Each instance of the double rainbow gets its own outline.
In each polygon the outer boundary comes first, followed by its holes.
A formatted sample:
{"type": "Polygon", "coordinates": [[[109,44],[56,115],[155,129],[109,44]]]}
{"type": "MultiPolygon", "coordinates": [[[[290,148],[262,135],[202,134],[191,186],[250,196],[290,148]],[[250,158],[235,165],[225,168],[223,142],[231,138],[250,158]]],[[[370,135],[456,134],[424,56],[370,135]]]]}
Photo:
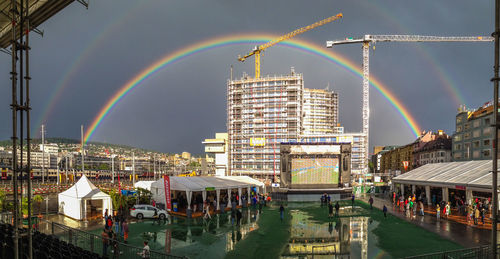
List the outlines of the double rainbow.
{"type": "MultiPolygon", "coordinates": [[[[171,64],[175,63],[194,55],[214,49],[229,46],[247,44],[258,44],[269,41],[278,37],[278,35],[262,34],[258,34],[252,35],[247,34],[243,35],[232,35],[212,38],[193,45],[188,46],[166,55],[149,66],[132,78],[124,85],[107,101],[98,114],[93,120],[90,127],[85,131],[84,142],[89,141],[99,126],[106,117],[119,101],[123,99],[126,95],[139,86],[152,75],[171,64]]],[[[362,72],[354,62],[341,55],[316,44],[301,40],[295,39],[279,43],[280,46],[296,49],[319,57],[336,64],[362,78],[362,72]]],[[[404,105],[391,93],[387,87],[374,77],[370,75],[370,85],[374,87],[394,107],[406,123],[417,138],[420,134],[420,127],[404,105]]]]}

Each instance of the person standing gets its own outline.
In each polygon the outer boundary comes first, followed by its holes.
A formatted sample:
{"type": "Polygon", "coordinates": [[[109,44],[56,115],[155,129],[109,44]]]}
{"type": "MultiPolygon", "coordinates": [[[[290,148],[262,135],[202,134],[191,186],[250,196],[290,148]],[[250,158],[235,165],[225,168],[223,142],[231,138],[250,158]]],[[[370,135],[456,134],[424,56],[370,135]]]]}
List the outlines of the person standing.
{"type": "Polygon", "coordinates": [[[352,208],[353,206],[354,208],[355,196],[353,193],[351,199],[352,204],[352,208]]]}
{"type": "Polygon", "coordinates": [[[372,196],[371,195],[369,200],[370,208],[371,209],[373,209],[373,203],[374,201],[372,196]]]}
{"type": "Polygon", "coordinates": [[[485,209],[483,206],[480,211],[480,215],[483,226],[484,224],[485,213],[485,209]]]}
{"type": "Polygon", "coordinates": [[[440,220],[440,206],[438,203],[436,206],[436,214],[437,220],[440,220]]]}
{"type": "Polygon", "coordinates": [[[149,259],[150,257],[150,247],[148,245],[148,241],[144,241],[144,245],[143,249],[141,253],[138,253],[139,256],[141,256],[141,258],[145,259],[149,259]]]}
{"type": "Polygon", "coordinates": [[[204,219],[208,218],[211,219],[210,211],[210,207],[209,202],[206,202],[204,208],[205,206],[204,211],[204,219]]]}
{"type": "Polygon", "coordinates": [[[335,209],[336,213],[335,216],[338,217],[339,217],[339,210],[340,206],[338,202],[338,200],[335,205],[335,209]]]}
{"type": "Polygon", "coordinates": [[[127,222],[125,218],[122,225],[123,229],[124,244],[125,243],[127,243],[127,241],[129,233],[129,227],[127,222]]]}
{"type": "Polygon", "coordinates": [[[421,199],[419,202],[420,211],[420,215],[423,216],[424,216],[424,205],[421,199]]]}
{"type": "Polygon", "coordinates": [[[329,217],[333,217],[333,206],[331,202],[329,202],[328,207],[329,213],[329,217]]]}
{"type": "Polygon", "coordinates": [[[284,208],[282,203],[280,206],[280,218],[281,222],[283,222],[284,216],[284,208]]]}
{"type": "Polygon", "coordinates": [[[450,213],[450,205],[448,201],[445,206],[445,210],[447,211],[445,213],[447,220],[450,213]]]}
{"type": "Polygon", "coordinates": [[[476,206],[474,216],[474,224],[476,225],[478,224],[478,220],[480,215],[480,212],[478,206],[476,206]]]}
{"type": "Polygon", "coordinates": [[[385,204],[384,204],[383,208],[384,218],[387,218],[387,210],[388,210],[385,204]]]}
{"type": "Polygon", "coordinates": [[[101,233],[102,243],[103,250],[102,251],[102,255],[103,257],[107,257],[107,250],[109,242],[109,237],[108,233],[107,228],[104,228],[103,232],[101,233]]]}

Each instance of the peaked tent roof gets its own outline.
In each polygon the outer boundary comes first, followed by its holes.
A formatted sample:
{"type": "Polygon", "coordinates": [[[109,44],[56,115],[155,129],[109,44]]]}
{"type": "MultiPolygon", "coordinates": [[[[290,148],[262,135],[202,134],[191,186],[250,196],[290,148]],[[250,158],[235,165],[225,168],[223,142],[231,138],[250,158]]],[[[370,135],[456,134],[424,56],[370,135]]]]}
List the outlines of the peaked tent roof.
{"type": "Polygon", "coordinates": [[[67,190],[58,195],[62,195],[77,198],[103,197],[105,197],[110,196],[100,191],[95,185],[90,182],[86,176],[87,175],[82,175],[82,177],[71,187],[67,190]]]}
{"type": "MultiPolygon", "coordinates": [[[[492,183],[492,177],[491,173],[492,167],[492,160],[477,160],[475,161],[454,162],[442,163],[432,163],[419,167],[392,179],[393,182],[397,183],[421,185],[446,186],[456,186],[456,185],[479,188],[491,189],[492,183]]],[[[498,181],[500,184],[500,179],[498,181]]]]}
{"type": "MultiPolygon", "coordinates": [[[[183,177],[171,176],[170,179],[171,181],[170,186],[171,190],[186,191],[203,191],[207,188],[221,189],[234,188],[244,188],[250,186],[256,186],[259,184],[245,182],[243,181],[228,177],[214,177],[210,176],[208,177],[204,176],[190,177],[183,177]]],[[[163,186],[163,178],[151,184],[153,186],[163,186]]]]}

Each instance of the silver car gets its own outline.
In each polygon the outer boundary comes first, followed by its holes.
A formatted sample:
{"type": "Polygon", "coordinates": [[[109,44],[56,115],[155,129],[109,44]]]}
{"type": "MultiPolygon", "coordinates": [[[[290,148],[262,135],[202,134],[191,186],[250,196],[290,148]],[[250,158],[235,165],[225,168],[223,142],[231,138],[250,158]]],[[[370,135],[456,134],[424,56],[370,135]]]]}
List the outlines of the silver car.
{"type": "Polygon", "coordinates": [[[130,215],[138,219],[149,218],[153,218],[155,217],[155,213],[156,211],[156,216],[161,220],[165,219],[168,213],[164,210],[159,209],[154,207],[150,205],[134,205],[130,210],[130,215]]]}

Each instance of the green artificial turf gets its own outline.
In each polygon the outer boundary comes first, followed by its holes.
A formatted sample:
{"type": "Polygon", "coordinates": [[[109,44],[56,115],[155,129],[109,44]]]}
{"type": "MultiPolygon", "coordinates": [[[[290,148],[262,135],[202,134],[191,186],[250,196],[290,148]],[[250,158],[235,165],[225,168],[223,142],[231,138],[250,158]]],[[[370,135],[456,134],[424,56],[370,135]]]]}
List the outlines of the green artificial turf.
{"type": "MultiPolygon", "coordinates": [[[[373,220],[379,222],[378,226],[371,232],[377,236],[377,247],[387,252],[391,257],[398,258],[408,256],[452,250],[463,249],[459,244],[444,238],[435,233],[426,230],[414,224],[387,213],[387,218],[385,218],[381,210],[376,208],[370,209],[368,204],[361,201],[356,200],[354,205],[363,208],[357,212],[361,216],[368,216],[373,220]]],[[[305,211],[311,216],[311,220],[321,223],[332,221],[328,216],[328,211],[327,207],[321,207],[318,205],[305,207],[301,209],[305,211]]],[[[340,206],[351,206],[351,201],[340,201],[340,206]]]]}
{"type": "Polygon", "coordinates": [[[258,221],[258,229],[252,232],[244,239],[236,244],[235,249],[226,254],[226,258],[279,258],[290,237],[290,227],[291,215],[289,209],[285,206],[285,216],[282,223],[280,219],[279,207],[265,207],[258,221]]]}

